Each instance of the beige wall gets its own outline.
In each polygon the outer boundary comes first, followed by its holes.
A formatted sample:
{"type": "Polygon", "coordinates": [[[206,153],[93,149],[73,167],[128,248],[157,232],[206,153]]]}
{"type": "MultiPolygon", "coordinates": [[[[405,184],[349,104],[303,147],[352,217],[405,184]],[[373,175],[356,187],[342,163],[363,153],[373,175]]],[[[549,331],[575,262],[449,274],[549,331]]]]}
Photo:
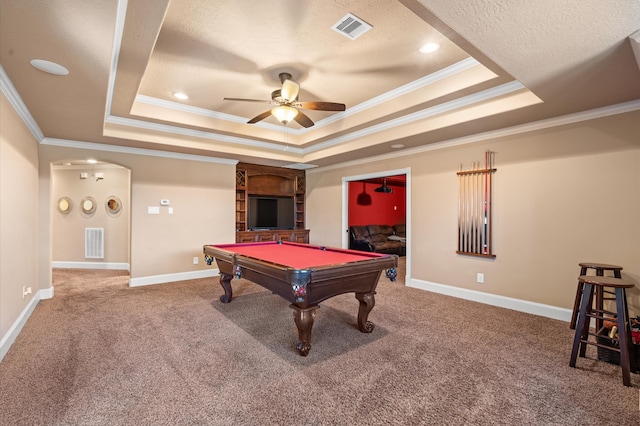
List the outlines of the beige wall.
{"type": "MultiPolygon", "coordinates": [[[[573,307],[579,262],[588,261],[623,265],[623,275],[640,282],[640,111],[631,113],[465,145],[337,168],[316,169],[307,172],[307,221],[313,243],[339,247],[342,242],[341,211],[342,177],[411,167],[411,279],[489,293],[568,309],[573,307]],[[494,151],[497,171],[494,178],[494,260],[456,255],[458,180],[456,172],[460,163],[470,168],[472,161],[482,161],[486,149],[494,151]],[[485,273],[485,284],[476,283],[477,272],[485,273]]],[[[631,312],[640,315],[640,292],[637,286],[630,294],[631,312]]]]}
{"type": "Polygon", "coordinates": [[[93,167],[53,167],[51,185],[52,241],[52,262],[94,263],[129,264],[130,186],[130,173],[128,169],[113,165],[100,165],[93,167]],[[104,228],[104,259],[85,258],[85,228],[104,228]],[[87,216],[81,212],[81,202],[85,196],[91,196],[97,201],[97,207],[93,215],[87,216]],[[123,205],[117,214],[107,213],[106,200],[113,196],[118,197],[123,205]],[[68,197],[72,202],[72,209],[64,215],[57,208],[58,200],[62,197],[68,197]],[[99,180],[91,176],[96,172],[104,174],[104,179],[99,180]],[[81,173],[87,173],[88,177],[84,179],[79,178],[81,173]]]}
{"type": "Polygon", "coordinates": [[[140,157],[137,164],[132,167],[132,197],[133,201],[132,222],[132,252],[131,273],[132,277],[162,274],[211,268],[203,264],[202,245],[207,244],[235,242],[235,164],[220,164],[156,158],[148,165],[149,159],[140,157]],[[161,199],[169,199],[175,214],[169,215],[166,207],[161,207],[161,215],[147,215],[147,206],[158,206],[161,199]],[[199,265],[193,265],[193,257],[199,257],[199,265]]]}
{"type": "MultiPolygon", "coordinates": [[[[130,208],[131,224],[130,274],[132,280],[160,275],[181,274],[196,271],[212,270],[203,262],[202,249],[203,244],[235,242],[234,228],[235,164],[197,161],[53,146],[42,145],[39,150],[40,158],[40,181],[41,198],[48,200],[40,210],[40,219],[44,226],[49,226],[40,236],[41,247],[44,251],[41,262],[44,266],[51,257],[51,217],[55,214],[50,185],[51,177],[49,165],[53,162],[71,158],[95,158],[127,168],[131,171],[131,204],[130,208]],[[169,199],[174,213],[168,214],[168,207],[160,207],[160,199],[169,199]],[[162,212],[158,215],[150,215],[146,213],[149,206],[158,206],[162,212]],[[193,265],[193,257],[198,257],[199,264],[193,265]]],[[[51,278],[50,267],[43,267],[48,277],[41,277],[41,285],[49,285],[51,278]]]]}
{"type": "Polygon", "coordinates": [[[2,93],[0,99],[0,267],[0,341],[4,338],[17,319],[38,291],[37,259],[38,165],[37,143],[2,93]],[[32,288],[32,293],[24,298],[22,292],[23,286],[32,288]]]}

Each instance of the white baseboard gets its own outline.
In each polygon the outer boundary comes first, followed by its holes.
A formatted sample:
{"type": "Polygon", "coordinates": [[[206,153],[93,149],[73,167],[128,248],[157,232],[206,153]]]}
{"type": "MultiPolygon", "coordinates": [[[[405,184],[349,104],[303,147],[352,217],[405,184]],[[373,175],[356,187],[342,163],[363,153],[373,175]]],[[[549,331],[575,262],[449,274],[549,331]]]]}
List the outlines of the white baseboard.
{"type": "Polygon", "coordinates": [[[559,320],[569,322],[572,315],[572,310],[544,304],[492,294],[435,283],[411,278],[407,278],[406,282],[408,287],[411,287],[459,298],[527,313],[559,320]]]}
{"type": "Polygon", "coordinates": [[[34,295],[4,336],[0,340],[0,362],[2,360],[20,333],[30,316],[41,299],[51,298],[53,294],[53,287],[38,291],[34,295]]]}
{"type": "Polygon", "coordinates": [[[129,287],[134,287],[158,284],[179,281],[195,279],[215,277],[215,276],[219,275],[219,270],[217,269],[211,269],[178,273],[131,278],[129,282],[129,287]]]}
{"type": "Polygon", "coordinates": [[[52,286],[47,289],[43,289],[38,291],[39,298],[40,300],[44,300],[53,298],[54,294],[54,287],[52,286]]]}
{"type": "Polygon", "coordinates": [[[94,269],[117,270],[125,270],[129,271],[130,267],[129,263],[116,263],[94,262],[74,262],[56,261],[52,261],[52,268],[84,269],[94,269]]]}

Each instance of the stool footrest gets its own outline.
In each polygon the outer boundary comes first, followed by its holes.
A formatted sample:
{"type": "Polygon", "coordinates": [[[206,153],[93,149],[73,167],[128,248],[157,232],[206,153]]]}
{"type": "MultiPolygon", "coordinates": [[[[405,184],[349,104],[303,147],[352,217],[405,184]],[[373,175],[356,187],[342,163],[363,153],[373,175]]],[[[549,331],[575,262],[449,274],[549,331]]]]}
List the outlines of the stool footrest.
{"type": "Polygon", "coordinates": [[[580,342],[586,344],[598,347],[617,352],[621,352],[620,351],[619,347],[614,347],[601,344],[596,342],[583,339],[581,339],[580,342]]]}
{"type": "Polygon", "coordinates": [[[616,312],[612,312],[604,309],[598,309],[592,308],[588,314],[589,315],[597,314],[604,315],[604,314],[611,315],[611,317],[603,317],[603,318],[611,320],[613,320],[617,319],[617,314],[616,312]]]}
{"type": "MultiPolygon", "coordinates": [[[[604,315],[599,315],[591,313],[588,313],[584,315],[587,318],[592,318],[606,320],[614,322],[618,323],[617,322],[617,318],[608,317],[602,316],[604,315]]],[[[606,312],[603,313],[607,314],[611,314],[612,313],[606,312]]]]}

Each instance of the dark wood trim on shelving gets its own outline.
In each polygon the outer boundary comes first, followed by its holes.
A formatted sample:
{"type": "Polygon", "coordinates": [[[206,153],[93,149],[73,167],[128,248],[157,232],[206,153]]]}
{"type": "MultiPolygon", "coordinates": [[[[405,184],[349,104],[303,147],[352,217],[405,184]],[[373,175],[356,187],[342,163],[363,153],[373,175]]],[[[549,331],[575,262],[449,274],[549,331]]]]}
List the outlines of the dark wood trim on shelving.
{"type": "MultiPolygon", "coordinates": [[[[239,239],[246,241],[250,237],[246,232],[252,232],[254,236],[258,235],[262,238],[267,236],[260,233],[271,232],[272,237],[274,231],[252,231],[248,229],[249,225],[248,220],[249,196],[255,195],[281,197],[291,197],[294,202],[294,230],[275,230],[277,235],[288,240],[292,238],[292,231],[306,233],[302,238],[308,243],[308,232],[305,228],[305,189],[306,183],[304,170],[299,170],[243,163],[237,163],[236,170],[235,223],[237,236],[236,241],[240,243],[239,239]]],[[[300,241],[301,237],[295,236],[296,240],[300,241]]],[[[265,238],[269,241],[273,238],[265,238]]]]}
{"type": "Polygon", "coordinates": [[[288,241],[300,243],[309,243],[309,230],[261,230],[259,231],[242,231],[236,232],[236,243],[260,241],[288,241]]]}

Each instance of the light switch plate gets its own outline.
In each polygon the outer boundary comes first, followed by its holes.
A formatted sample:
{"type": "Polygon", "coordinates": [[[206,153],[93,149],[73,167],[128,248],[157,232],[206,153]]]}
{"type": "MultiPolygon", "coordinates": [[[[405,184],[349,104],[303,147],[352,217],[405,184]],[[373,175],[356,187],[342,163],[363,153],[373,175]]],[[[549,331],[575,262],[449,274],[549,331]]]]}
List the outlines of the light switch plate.
{"type": "Polygon", "coordinates": [[[148,214],[160,214],[160,207],[156,206],[149,206],[148,209],[148,214]]]}

